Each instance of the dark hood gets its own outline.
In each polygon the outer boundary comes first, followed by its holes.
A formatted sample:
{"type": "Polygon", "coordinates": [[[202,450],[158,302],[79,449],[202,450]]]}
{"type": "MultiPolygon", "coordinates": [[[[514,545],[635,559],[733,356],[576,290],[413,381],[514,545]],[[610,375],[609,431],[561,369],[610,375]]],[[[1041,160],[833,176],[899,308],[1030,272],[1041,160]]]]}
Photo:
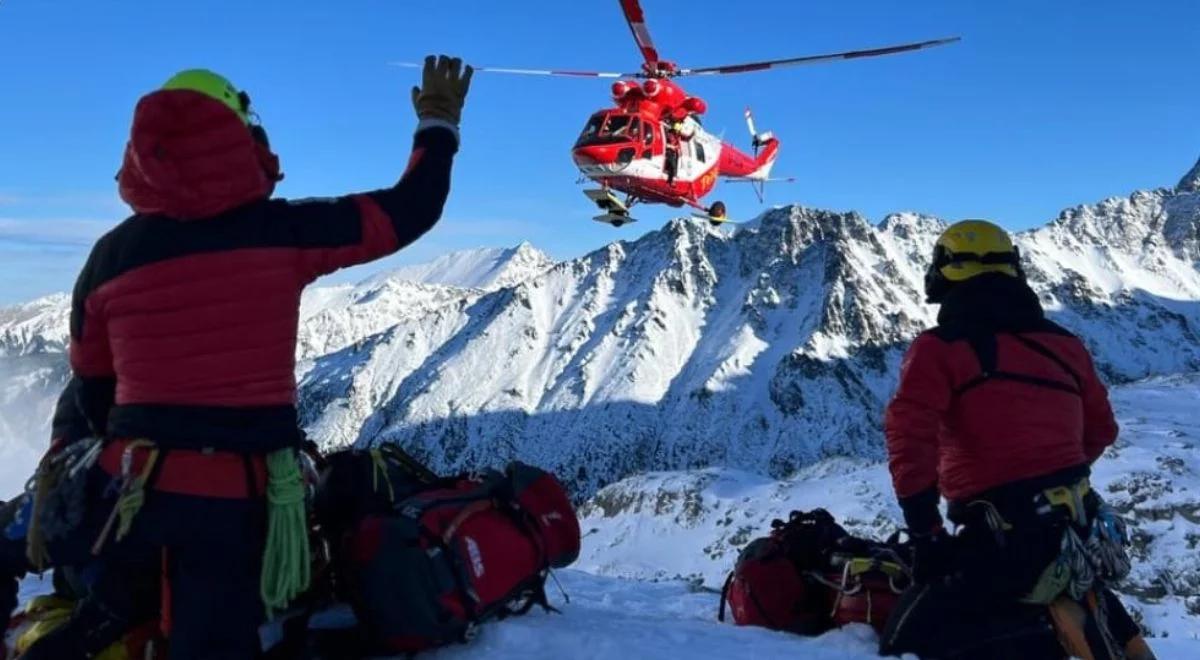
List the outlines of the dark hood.
{"type": "Polygon", "coordinates": [[[954,285],[946,295],[938,315],[938,324],[944,327],[990,331],[1028,331],[1040,327],[1045,315],[1037,296],[1024,280],[998,273],[988,273],[954,285]]]}
{"type": "Polygon", "coordinates": [[[246,125],[222,103],[189,89],[152,92],[139,101],[118,179],[120,196],[139,214],[163,214],[182,221],[210,217],[250,202],[268,198],[280,178],[278,158],[265,146],[254,140],[246,125]]]}

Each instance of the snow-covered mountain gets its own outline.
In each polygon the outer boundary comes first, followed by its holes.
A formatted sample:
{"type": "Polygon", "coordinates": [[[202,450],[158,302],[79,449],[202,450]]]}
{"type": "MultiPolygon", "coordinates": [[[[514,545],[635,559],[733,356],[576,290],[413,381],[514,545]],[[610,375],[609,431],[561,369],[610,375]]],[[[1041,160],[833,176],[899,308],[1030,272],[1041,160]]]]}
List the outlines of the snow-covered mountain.
{"type": "Polygon", "coordinates": [[[403,267],[382,273],[368,280],[364,285],[387,280],[396,280],[448,286],[491,290],[513,285],[541,273],[554,264],[553,259],[524,240],[513,248],[480,248],[449,253],[427,263],[403,267]]]}
{"type": "Polygon", "coordinates": [[[64,351],[69,339],[70,295],[59,293],[40,298],[30,302],[0,309],[0,358],[7,357],[64,351]]]}
{"type": "Polygon", "coordinates": [[[1200,161],[1199,159],[1194,167],[1189,172],[1185,174],[1176,187],[1176,191],[1182,193],[1190,192],[1193,193],[1200,192],[1200,161]]]}
{"type": "Polygon", "coordinates": [[[555,263],[552,259],[526,242],[512,248],[483,248],[450,253],[426,264],[407,266],[378,274],[356,285],[310,287],[303,296],[298,348],[301,372],[307,369],[309,360],[337,351],[387,329],[404,319],[418,319],[446,304],[471,300],[485,293],[516,284],[544,272],[555,263]]]}
{"type": "MultiPolygon", "coordinates": [[[[682,219],[633,242],[619,242],[509,287],[434,308],[313,361],[302,382],[303,418],[313,436],[328,446],[354,442],[399,441],[441,469],[453,470],[520,457],[557,469],[581,496],[632,473],[720,465],[780,478],[831,454],[880,458],[880,411],[892,388],[903,348],[918,331],[932,323],[934,309],[922,303],[922,273],[943,221],[914,214],[896,214],[873,226],[859,215],[788,206],[769,211],[751,225],[732,233],[682,219]]],[[[1056,319],[1082,335],[1110,380],[1118,382],[1200,369],[1200,194],[1183,187],[1143,192],[1065,211],[1053,223],[1018,236],[1033,284],[1056,319]]]]}
{"type": "Polygon", "coordinates": [[[0,499],[7,499],[12,491],[25,483],[48,441],[48,431],[54,402],[67,378],[68,370],[64,355],[69,336],[70,299],[66,294],[55,294],[23,304],[0,309],[0,489],[0,499]]]}
{"type": "MultiPolygon", "coordinates": [[[[582,496],[637,471],[723,465],[780,478],[827,455],[880,458],[879,412],[893,385],[895,370],[906,342],[932,322],[934,309],[921,301],[922,277],[930,246],[945,223],[929,216],[896,213],[875,226],[859,215],[792,206],[776,208],[733,233],[680,219],[636,241],[620,242],[559,265],[529,245],[453,253],[426,265],[406,267],[354,285],[315,287],[305,294],[298,352],[303,422],[324,446],[399,440],[444,470],[520,457],[559,469],[582,496]]],[[[1200,198],[1194,169],[1176,186],[1068,209],[1047,226],[1018,235],[1032,281],[1057,320],[1079,332],[1095,352],[1101,369],[1115,382],[1200,369],[1200,198]]],[[[56,296],[0,311],[0,354],[10,385],[53,362],[66,341],[67,298],[56,296]],[[7,358],[44,356],[34,367],[7,358]]],[[[39,447],[49,407],[24,403],[0,411],[7,428],[33,429],[39,447]]],[[[42,374],[40,400],[54,397],[62,370],[42,374]]]]}

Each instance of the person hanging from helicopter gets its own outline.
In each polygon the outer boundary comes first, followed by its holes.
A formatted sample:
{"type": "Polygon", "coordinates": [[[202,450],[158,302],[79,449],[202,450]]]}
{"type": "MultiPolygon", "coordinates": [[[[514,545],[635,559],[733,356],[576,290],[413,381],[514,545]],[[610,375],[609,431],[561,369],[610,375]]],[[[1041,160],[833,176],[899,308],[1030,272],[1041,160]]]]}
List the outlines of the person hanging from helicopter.
{"type": "Polygon", "coordinates": [[[667,174],[668,185],[673,185],[674,180],[678,174],[679,157],[684,143],[693,139],[696,133],[696,124],[688,121],[690,111],[682,106],[672,110],[663,123],[665,140],[665,170],[667,174]]]}
{"type": "Polygon", "coordinates": [[[664,173],[666,174],[668,186],[673,186],[676,177],[678,173],[678,167],[680,147],[680,135],[674,128],[674,124],[667,122],[663,122],[664,146],[664,173]]]}
{"type": "Polygon", "coordinates": [[[695,115],[690,113],[686,108],[681,107],[675,109],[672,113],[671,131],[678,135],[681,140],[686,141],[690,141],[694,136],[696,132],[696,124],[687,121],[690,116],[694,119],[695,115]]]}

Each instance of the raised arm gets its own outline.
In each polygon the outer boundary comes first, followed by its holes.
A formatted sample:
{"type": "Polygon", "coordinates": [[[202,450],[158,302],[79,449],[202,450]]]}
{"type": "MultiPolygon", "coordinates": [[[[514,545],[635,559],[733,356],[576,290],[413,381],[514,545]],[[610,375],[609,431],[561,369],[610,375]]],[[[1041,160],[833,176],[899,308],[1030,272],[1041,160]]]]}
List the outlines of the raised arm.
{"type": "Polygon", "coordinates": [[[472,74],[470,66],[463,69],[460,59],[432,58],[426,60],[422,86],[413,88],[413,100],[419,121],[407,167],[397,183],[392,187],[343,197],[295,201],[277,200],[270,202],[268,214],[270,220],[284,224],[279,229],[293,236],[306,274],[312,279],[339,269],[371,261],[392,253],[413,242],[434,226],[440,217],[449,192],[452,161],[458,147],[461,112],[472,74]]]}

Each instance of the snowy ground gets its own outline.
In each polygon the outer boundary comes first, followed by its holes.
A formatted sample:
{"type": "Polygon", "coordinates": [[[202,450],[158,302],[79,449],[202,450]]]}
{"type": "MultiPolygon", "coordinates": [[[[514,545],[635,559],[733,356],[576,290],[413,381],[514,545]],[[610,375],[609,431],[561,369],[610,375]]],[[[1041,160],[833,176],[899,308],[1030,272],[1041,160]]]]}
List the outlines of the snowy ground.
{"type": "MultiPolygon", "coordinates": [[[[740,628],[715,621],[718,597],[707,592],[695,592],[682,582],[654,583],[599,577],[576,571],[562,571],[559,576],[572,601],[562,605],[563,615],[537,613],[485,627],[472,645],[445,650],[428,656],[437,659],[476,658],[523,660],[530,657],[612,660],[684,658],[762,658],[791,657],[812,659],[875,658],[876,636],[868,626],[857,626],[813,639],[759,629],[740,628]]],[[[561,605],[560,596],[551,599],[561,605]]]]}
{"type": "MultiPolygon", "coordinates": [[[[727,658],[735,654],[753,657],[874,658],[875,634],[863,625],[812,639],[716,623],[717,595],[694,585],[718,586],[740,547],[765,529],[767,521],[792,509],[825,506],[856,533],[882,535],[899,519],[884,466],[863,459],[826,459],[783,481],[722,469],[646,474],[608,487],[583,510],[586,539],[577,570],[563,571],[559,576],[572,601],[567,605],[553,592],[552,600],[563,609],[563,615],[535,614],[484,628],[475,643],[430,654],[432,658],[524,658],[532,654],[553,658],[632,660],[638,658],[727,658]]],[[[1094,484],[1134,522],[1137,562],[1124,595],[1154,634],[1151,642],[1160,658],[1200,658],[1200,617],[1195,615],[1200,572],[1200,453],[1200,374],[1156,379],[1115,389],[1112,395],[1122,427],[1122,438],[1095,467],[1094,484]]],[[[26,580],[22,597],[48,589],[48,581],[26,580]]]]}
{"type": "MultiPolygon", "coordinates": [[[[682,580],[719,587],[742,545],[767,531],[770,520],[795,509],[827,508],[854,533],[881,538],[895,529],[899,516],[885,465],[863,459],[830,458],[779,481],[739,471],[715,468],[683,472],[659,472],[637,476],[605,488],[583,508],[584,549],[577,567],[595,574],[645,580],[682,580]]],[[[1200,374],[1159,378],[1114,389],[1111,396],[1122,428],[1121,438],[1094,467],[1093,484],[1132,522],[1135,566],[1131,578],[1121,585],[1122,595],[1154,637],[1155,643],[1178,640],[1200,658],[1200,524],[1200,440],[1200,374]]]]}
{"type": "MultiPolygon", "coordinates": [[[[733,657],[756,658],[804,658],[808,660],[848,660],[877,658],[875,631],[864,625],[854,625],[813,639],[755,628],[742,628],[716,622],[718,596],[676,581],[654,583],[599,576],[568,569],[557,574],[571,601],[565,604],[561,596],[552,592],[551,601],[563,614],[548,614],[536,611],[526,616],[484,626],[472,644],[447,648],[421,657],[436,660],[474,659],[503,660],[525,660],[531,657],[580,660],[663,660],[674,658],[726,660],[733,657]]],[[[1181,639],[1155,639],[1152,645],[1161,660],[1182,660],[1200,657],[1200,641],[1181,639]]],[[[44,591],[44,583],[27,580],[23,596],[44,591]]]]}
{"type": "MultiPolygon", "coordinates": [[[[651,583],[602,577],[574,571],[563,571],[559,577],[572,598],[561,616],[538,613],[485,627],[473,645],[448,649],[427,656],[441,660],[453,659],[524,660],[530,657],[558,658],[580,660],[663,660],[677,658],[727,660],[731,658],[803,658],[807,660],[846,660],[878,658],[876,633],[866,625],[854,625],[813,639],[755,628],[742,628],[716,622],[717,595],[695,591],[682,582],[651,583]]],[[[1159,660],[1182,660],[1200,657],[1200,641],[1181,640],[1152,640],[1159,660]]]]}

